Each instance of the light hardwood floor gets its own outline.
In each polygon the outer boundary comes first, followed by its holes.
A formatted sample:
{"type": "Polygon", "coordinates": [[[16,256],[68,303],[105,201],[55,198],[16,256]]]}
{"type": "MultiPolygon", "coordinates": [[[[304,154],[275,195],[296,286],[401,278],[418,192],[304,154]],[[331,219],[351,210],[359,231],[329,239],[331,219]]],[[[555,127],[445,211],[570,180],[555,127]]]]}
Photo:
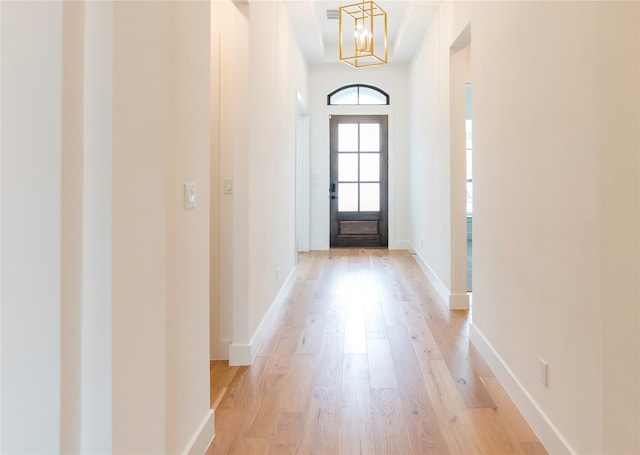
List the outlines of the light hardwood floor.
{"type": "Polygon", "coordinates": [[[216,409],[216,438],[206,454],[522,454],[526,455],[547,453],[468,338],[469,311],[448,311],[409,252],[377,249],[344,249],[301,254],[297,270],[297,281],[285,304],[278,324],[251,367],[229,367],[227,362],[212,362],[212,407],[216,409]]]}

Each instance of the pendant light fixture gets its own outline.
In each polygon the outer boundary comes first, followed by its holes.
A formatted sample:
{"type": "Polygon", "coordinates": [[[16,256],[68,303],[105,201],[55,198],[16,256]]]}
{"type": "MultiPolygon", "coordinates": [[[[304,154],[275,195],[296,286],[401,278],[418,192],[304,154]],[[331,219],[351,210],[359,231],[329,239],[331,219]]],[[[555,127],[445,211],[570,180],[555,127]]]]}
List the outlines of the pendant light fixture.
{"type": "Polygon", "coordinates": [[[356,68],[386,64],[387,60],[387,16],[385,11],[372,1],[363,1],[360,3],[343,6],[339,8],[339,42],[340,60],[356,68]]]}

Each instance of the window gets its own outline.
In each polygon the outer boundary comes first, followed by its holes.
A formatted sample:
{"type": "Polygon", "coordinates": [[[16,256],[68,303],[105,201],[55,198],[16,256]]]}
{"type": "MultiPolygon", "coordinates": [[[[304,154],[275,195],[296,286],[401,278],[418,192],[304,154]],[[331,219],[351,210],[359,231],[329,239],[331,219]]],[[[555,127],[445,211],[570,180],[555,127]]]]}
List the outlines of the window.
{"type": "Polygon", "coordinates": [[[327,101],[328,105],[389,105],[389,95],[383,91],[375,87],[362,84],[355,84],[342,87],[329,94],[327,101]]]}

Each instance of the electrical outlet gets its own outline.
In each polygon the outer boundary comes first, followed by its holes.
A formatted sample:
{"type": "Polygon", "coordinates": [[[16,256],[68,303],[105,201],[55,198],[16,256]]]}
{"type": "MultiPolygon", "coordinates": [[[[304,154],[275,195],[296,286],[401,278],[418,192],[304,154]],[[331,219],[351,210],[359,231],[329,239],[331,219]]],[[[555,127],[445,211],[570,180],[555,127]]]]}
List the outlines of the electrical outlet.
{"type": "Polygon", "coordinates": [[[548,364],[541,358],[539,358],[538,371],[538,377],[539,383],[545,387],[548,387],[548,364]]]}

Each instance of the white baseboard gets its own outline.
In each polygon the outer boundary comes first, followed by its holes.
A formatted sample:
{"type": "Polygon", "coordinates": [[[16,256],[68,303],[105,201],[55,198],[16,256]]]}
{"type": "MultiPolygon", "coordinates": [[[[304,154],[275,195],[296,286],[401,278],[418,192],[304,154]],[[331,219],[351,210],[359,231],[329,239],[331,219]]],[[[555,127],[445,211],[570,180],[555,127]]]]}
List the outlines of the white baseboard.
{"type": "Polygon", "coordinates": [[[270,334],[273,326],[277,320],[282,306],[291,290],[296,280],[296,268],[294,267],[257,328],[249,344],[230,343],[229,348],[229,365],[251,365],[263,343],[270,334]]]}
{"type": "Polygon", "coordinates": [[[232,343],[229,347],[229,365],[234,366],[251,365],[253,362],[253,358],[251,346],[250,344],[246,344],[232,343]]]}
{"type": "Polygon", "coordinates": [[[470,305],[469,294],[464,292],[463,294],[450,294],[449,296],[448,303],[449,309],[453,310],[455,309],[462,310],[469,309],[470,305]]]}
{"type": "Polygon", "coordinates": [[[577,453],[559,431],[548,417],[538,405],[530,394],[520,382],[497,352],[478,328],[471,322],[470,327],[470,341],[476,347],[491,369],[509,396],[550,454],[573,454],[577,453]]]}
{"type": "Polygon", "coordinates": [[[201,455],[205,453],[213,441],[215,434],[215,414],[212,408],[206,415],[193,437],[183,452],[183,455],[201,455]]]}
{"type": "Polygon", "coordinates": [[[211,360],[229,360],[229,348],[231,344],[231,339],[222,339],[218,341],[218,342],[216,347],[211,356],[211,360]]]}
{"type": "Polygon", "coordinates": [[[448,305],[449,309],[469,309],[469,297],[468,293],[460,294],[452,294],[420,254],[416,248],[409,242],[408,249],[411,253],[415,257],[416,261],[443,301],[448,305]]]}
{"type": "Polygon", "coordinates": [[[392,241],[394,242],[389,242],[389,244],[388,249],[393,250],[408,250],[409,248],[409,242],[407,241],[392,241]]]}
{"type": "Polygon", "coordinates": [[[310,250],[315,251],[322,251],[330,249],[329,247],[329,243],[325,242],[311,242],[310,246],[310,250]]]}
{"type": "Polygon", "coordinates": [[[438,294],[444,302],[449,302],[449,291],[445,285],[441,281],[435,272],[431,268],[413,245],[410,244],[409,250],[415,257],[416,261],[435,289],[438,294]]]}

